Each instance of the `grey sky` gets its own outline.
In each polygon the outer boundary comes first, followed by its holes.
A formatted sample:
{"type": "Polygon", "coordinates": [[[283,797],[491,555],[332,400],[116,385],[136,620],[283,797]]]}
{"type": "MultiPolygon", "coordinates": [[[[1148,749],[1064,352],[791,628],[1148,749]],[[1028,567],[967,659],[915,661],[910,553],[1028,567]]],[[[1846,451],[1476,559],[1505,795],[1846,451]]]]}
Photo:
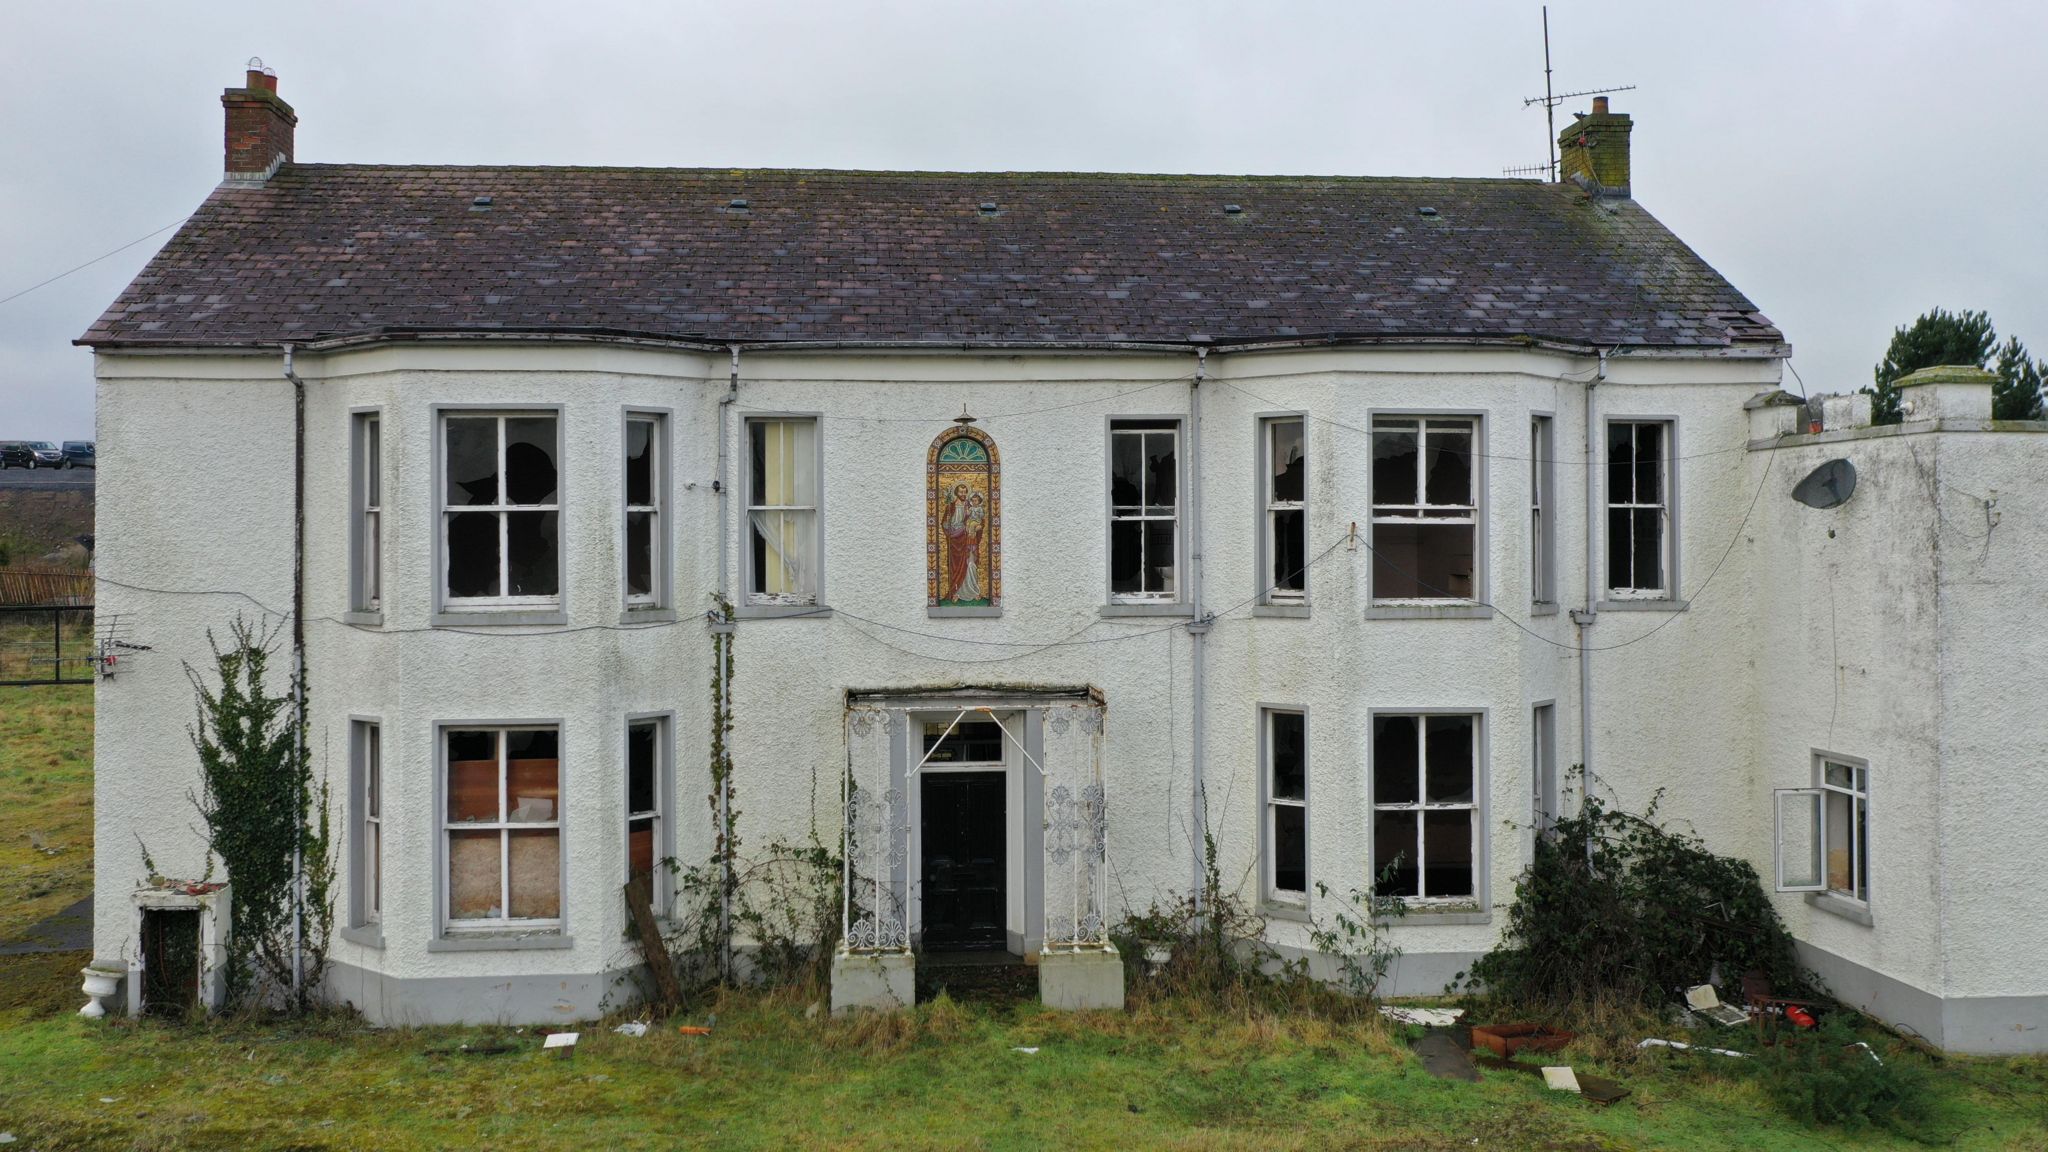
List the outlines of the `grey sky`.
{"type": "MultiPolygon", "coordinates": [[[[300,116],[296,156],[304,161],[831,167],[1481,176],[1544,160],[1542,113],[1520,102],[1542,90],[1539,3],[863,3],[426,3],[6,3],[0,25],[0,297],[188,214],[220,179],[223,89],[259,54],[300,116]]],[[[1634,116],[1634,194],[1787,330],[1809,389],[1840,392],[1866,384],[1892,328],[1934,305],[1988,309],[2001,330],[2048,354],[2048,5],[2036,3],[1733,3],[1687,6],[1556,0],[1550,17],[1558,91],[1636,83],[1613,106],[1634,116]]],[[[161,236],[0,308],[0,438],[72,438],[92,435],[91,355],[70,345],[163,241],[161,236]]]]}

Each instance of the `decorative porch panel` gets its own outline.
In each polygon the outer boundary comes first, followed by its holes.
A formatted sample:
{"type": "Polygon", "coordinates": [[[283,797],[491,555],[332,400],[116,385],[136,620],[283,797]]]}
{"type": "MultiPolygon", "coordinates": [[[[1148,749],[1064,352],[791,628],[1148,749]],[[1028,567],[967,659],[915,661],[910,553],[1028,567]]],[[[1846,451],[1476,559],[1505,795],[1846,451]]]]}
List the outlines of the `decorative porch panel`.
{"type": "Polygon", "coordinates": [[[1052,703],[1043,714],[1044,826],[1043,872],[1044,946],[1047,951],[1094,949],[1108,946],[1108,902],[1106,865],[1107,799],[1101,761],[1104,711],[1099,702],[1052,703]]]}
{"type": "Polygon", "coordinates": [[[845,874],[843,916],[843,947],[852,952],[908,952],[910,947],[906,885],[906,865],[909,831],[907,794],[902,776],[903,746],[907,739],[906,720],[902,712],[867,706],[853,706],[846,713],[847,766],[843,786],[845,821],[843,848],[845,874]]]}

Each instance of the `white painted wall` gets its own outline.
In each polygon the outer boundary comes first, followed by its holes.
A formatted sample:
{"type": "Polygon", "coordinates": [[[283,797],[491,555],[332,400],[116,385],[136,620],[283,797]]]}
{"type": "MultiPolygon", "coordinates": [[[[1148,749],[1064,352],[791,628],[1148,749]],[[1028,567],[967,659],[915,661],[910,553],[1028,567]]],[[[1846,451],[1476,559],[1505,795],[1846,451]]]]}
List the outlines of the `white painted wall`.
{"type": "MultiPolygon", "coordinates": [[[[630,963],[615,887],[623,880],[623,727],[627,713],[675,711],[679,854],[702,860],[711,834],[706,767],[710,642],[700,615],[716,585],[715,434],[724,363],[660,348],[381,348],[299,358],[308,385],[307,598],[315,760],[344,786],[348,716],[383,719],[387,800],[384,948],[337,944],[344,965],[401,980],[595,975],[630,963]],[[561,719],[571,949],[433,953],[433,734],[436,721],[561,719]],[[432,404],[563,404],[567,628],[431,628],[432,404]],[[618,528],[620,412],[626,405],[672,409],[675,624],[622,631],[618,528]],[[383,409],[387,563],[382,627],[346,626],[347,416],[363,405],[383,409]]],[[[1583,390],[1596,361],[1532,351],[1345,350],[1211,356],[1203,400],[1206,602],[1221,617],[1208,642],[1207,771],[1225,878],[1254,887],[1256,705],[1302,706],[1311,716],[1311,877],[1339,893],[1368,883],[1370,709],[1456,707],[1486,712],[1488,895],[1505,901],[1527,853],[1531,704],[1556,701],[1560,766],[1579,760],[1577,653],[1568,613],[1530,617],[1526,579],[1528,414],[1555,416],[1558,594],[1568,610],[1584,595],[1583,390]],[[1368,550],[1337,550],[1312,570],[1309,619],[1255,617],[1253,445],[1258,414],[1308,410],[1312,557],[1367,521],[1368,414],[1375,406],[1484,412],[1487,586],[1500,611],[1494,619],[1364,619],[1368,550]]],[[[1097,686],[1108,700],[1104,758],[1111,797],[1112,901],[1134,909],[1184,893],[1191,880],[1189,638],[1172,617],[1104,617],[1106,420],[1187,412],[1192,356],[747,354],[733,424],[752,410],[823,414],[827,616],[739,622],[734,761],[743,841],[836,836],[845,692],[966,685],[1097,686]],[[995,619],[928,619],[923,579],[925,450],[964,403],[999,444],[1004,466],[1005,614],[995,619]]],[[[1884,843],[1929,844],[1910,821],[1937,810],[2003,835],[2027,826],[1997,783],[2034,736],[1986,742],[1996,690],[1943,712],[1932,702],[1936,628],[1926,538],[1899,529],[1928,506],[1878,466],[1826,545],[1784,494],[1810,464],[1749,453],[1742,400],[1777,383],[1775,361],[1614,358],[1594,391],[1594,414],[1678,420],[1681,611],[1602,611],[1591,630],[1599,786],[1632,809],[1662,792],[1661,812],[1770,869],[1769,788],[1805,782],[1812,746],[1868,757],[1887,802],[1874,809],[1884,843]],[[1841,706],[1813,691],[1816,661],[1847,666],[1841,706]],[[1936,762],[1950,771],[1946,808],[1920,798],[1936,762]]],[[[120,611],[158,651],[99,689],[99,892],[123,894],[139,874],[138,835],[167,873],[197,872],[189,687],[179,669],[234,612],[234,597],[173,595],[122,588],[241,591],[277,611],[289,605],[291,397],[276,358],[101,357],[101,616],[120,611]]],[[[2039,946],[1993,943],[2008,921],[1932,884],[1926,858],[1903,850],[1877,860],[1878,933],[1784,902],[1781,910],[1801,938],[1919,987],[1976,995],[2037,994],[2039,946]],[[1929,924],[1943,910],[1984,945],[1942,973],[1929,924]]],[[[1973,568],[1947,550],[1941,619],[1980,622],[1942,649],[1945,682],[1960,687],[2013,659],[2040,660],[1996,623],[2040,511],[2019,494],[2002,503],[2012,530],[1973,568]]],[[[1412,917],[1396,931],[1410,955],[1401,991],[1434,991],[1452,963],[1492,944],[1499,922],[1412,917]]],[[[2012,848],[1987,835],[1955,848],[1948,882],[1998,891],[2012,848]]],[[[2000,484],[2007,465],[1952,465],[1958,486],[2041,492],[2037,465],[2000,484]]],[[[120,952],[127,918],[103,899],[96,942],[103,956],[120,952]]],[[[1276,943],[1306,945],[1300,925],[1275,923],[1276,943]]]]}

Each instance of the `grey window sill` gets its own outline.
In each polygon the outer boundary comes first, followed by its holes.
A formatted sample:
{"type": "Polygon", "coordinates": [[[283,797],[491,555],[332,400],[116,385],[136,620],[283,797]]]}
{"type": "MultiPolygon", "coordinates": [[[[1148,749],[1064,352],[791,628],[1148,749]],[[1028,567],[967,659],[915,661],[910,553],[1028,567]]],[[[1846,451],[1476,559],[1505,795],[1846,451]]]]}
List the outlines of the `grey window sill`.
{"type": "Polygon", "coordinates": [[[384,621],[381,610],[350,610],[342,613],[340,618],[343,623],[349,625],[368,627],[381,627],[384,621]]]}
{"type": "Polygon", "coordinates": [[[1683,599],[1636,599],[1600,600],[1595,607],[1597,612],[1615,611],[1622,612],[1681,612],[1687,610],[1689,602],[1683,599]]]}
{"type": "Polygon", "coordinates": [[[566,610],[557,608],[490,610],[460,610],[435,612],[430,619],[430,625],[437,627],[552,626],[566,625],[568,621],[566,610]]]}
{"type": "Polygon", "coordinates": [[[1163,617],[1174,616],[1187,617],[1192,616],[1192,606],[1185,602],[1145,602],[1113,603],[1102,605],[1099,610],[1099,615],[1105,618],[1128,617],[1163,617]]]}
{"type": "Polygon", "coordinates": [[[1258,911],[1264,916],[1270,919],[1307,923],[1312,921],[1312,917],[1305,905],[1270,898],[1260,902],[1258,911]]]}
{"type": "Polygon", "coordinates": [[[430,939],[427,943],[427,952],[460,952],[538,950],[566,950],[574,947],[574,938],[558,933],[512,933],[500,934],[479,933],[446,935],[430,939]]]}
{"type": "Polygon", "coordinates": [[[381,934],[381,927],[377,924],[368,924],[360,926],[343,927],[338,930],[340,936],[346,941],[369,949],[380,950],[384,949],[384,940],[381,934]]]}
{"type": "Polygon", "coordinates": [[[1372,604],[1365,611],[1365,619],[1372,620],[1405,619],[1441,619],[1460,620],[1493,618],[1495,611],[1490,605],[1459,602],[1450,602],[1441,604],[1372,604]]]}
{"type": "Polygon", "coordinates": [[[1251,614],[1256,617],[1287,618],[1306,619],[1310,617],[1310,607],[1306,604],[1255,604],[1251,610],[1251,614]]]}
{"type": "Polygon", "coordinates": [[[1808,893],[1804,900],[1809,906],[1867,927],[1873,927],[1874,923],[1869,905],[1830,893],[1808,893]]]}
{"type": "Polygon", "coordinates": [[[1375,917],[1374,924],[1384,927],[1395,927],[1406,926],[1425,927],[1491,924],[1492,918],[1490,910],[1479,910],[1467,909],[1438,911],[1423,907],[1412,908],[1399,917],[1375,917]]]}
{"type": "Polygon", "coordinates": [[[999,617],[1004,613],[1000,606],[928,606],[927,611],[928,618],[986,618],[999,617]]]}
{"type": "Polygon", "coordinates": [[[645,624],[672,623],[676,621],[677,615],[674,609],[658,607],[640,607],[627,609],[620,614],[619,623],[626,626],[645,624]]]}
{"type": "Polygon", "coordinates": [[[791,605],[743,604],[734,607],[733,614],[735,619],[825,618],[832,615],[831,608],[822,604],[804,605],[791,605]]]}
{"type": "Polygon", "coordinates": [[[1559,613],[1559,605],[1554,602],[1537,601],[1532,603],[1529,613],[1531,617],[1553,616],[1559,613]]]}

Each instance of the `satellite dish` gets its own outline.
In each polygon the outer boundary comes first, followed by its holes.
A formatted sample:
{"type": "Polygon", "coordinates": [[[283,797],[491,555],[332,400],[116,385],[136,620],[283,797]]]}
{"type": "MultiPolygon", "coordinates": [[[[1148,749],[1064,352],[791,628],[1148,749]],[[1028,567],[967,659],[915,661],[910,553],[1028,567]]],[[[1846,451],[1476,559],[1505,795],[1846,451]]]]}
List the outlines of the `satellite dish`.
{"type": "Polygon", "coordinates": [[[1832,459],[1820,465],[1797,484],[1792,493],[1795,500],[1812,508],[1826,510],[1842,505],[1853,495],[1857,480],[1856,470],[1848,459],[1832,459]]]}

